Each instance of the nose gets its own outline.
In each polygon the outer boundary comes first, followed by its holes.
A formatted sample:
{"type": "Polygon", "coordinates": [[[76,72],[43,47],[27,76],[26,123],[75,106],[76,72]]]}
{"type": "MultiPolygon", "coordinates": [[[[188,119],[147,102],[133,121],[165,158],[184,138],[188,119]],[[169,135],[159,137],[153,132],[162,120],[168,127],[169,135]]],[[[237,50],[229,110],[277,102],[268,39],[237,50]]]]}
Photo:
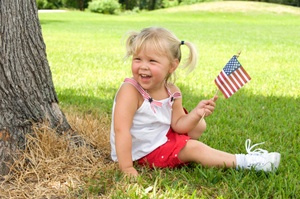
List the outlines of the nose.
{"type": "Polygon", "coordinates": [[[142,62],[141,66],[140,64],[140,69],[145,70],[149,70],[149,68],[147,64],[148,63],[142,62]]]}

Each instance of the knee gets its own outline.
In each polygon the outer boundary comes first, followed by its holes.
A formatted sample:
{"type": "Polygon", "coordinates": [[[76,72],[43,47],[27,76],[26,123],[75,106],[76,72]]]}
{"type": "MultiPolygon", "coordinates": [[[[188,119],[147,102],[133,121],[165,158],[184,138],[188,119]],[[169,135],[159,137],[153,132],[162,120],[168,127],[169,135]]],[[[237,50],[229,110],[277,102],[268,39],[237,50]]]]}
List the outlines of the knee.
{"type": "Polygon", "coordinates": [[[187,150],[188,151],[195,151],[199,150],[199,144],[200,142],[196,140],[191,139],[191,140],[188,141],[185,147],[187,150]]]}
{"type": "Polygon", "coordinates": [[[179,152],[178,157],[182,162],[190,162],[195,160],[195,158],[199,152],[200,150],[200,142],[195,140],[188,140],[184,148],[179,152]]]}
{"type": "Polygon", "coordinates": [[[197,140],[201,137],[202,133],[203,132],[197,131],[192,131],[188,133],[188,136],[192,139],[197,140]]]}
{"type": "Polygon", "coordinates": [[[206,127],[206,123],[200,122],[193,130],[188,133],[188,134],[191,138],[192,139],[198,140],[201,136],[204,131],[205,131],[206,127]]]}

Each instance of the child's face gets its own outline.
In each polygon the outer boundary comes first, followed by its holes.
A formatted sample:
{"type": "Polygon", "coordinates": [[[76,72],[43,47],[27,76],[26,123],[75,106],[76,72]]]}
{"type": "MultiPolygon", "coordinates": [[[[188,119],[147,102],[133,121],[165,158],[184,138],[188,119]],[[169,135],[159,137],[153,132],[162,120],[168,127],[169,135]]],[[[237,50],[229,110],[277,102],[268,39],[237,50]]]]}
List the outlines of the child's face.
{"type": "Polygon", "coordinates": [[[165,55],[159,54],[154,51],[154,49],[150,49],[144,50],[146,49],[142,50],[138,53],[137,54],[133,54],[132,61],[132,73],[134,78],[144,89],[149,91],[152,90],[160,89],[165,87],[165,80],[168,74],[173,72],[176,68],[178,64],[174,63],[171,63],[167,56],[165,55]]]}

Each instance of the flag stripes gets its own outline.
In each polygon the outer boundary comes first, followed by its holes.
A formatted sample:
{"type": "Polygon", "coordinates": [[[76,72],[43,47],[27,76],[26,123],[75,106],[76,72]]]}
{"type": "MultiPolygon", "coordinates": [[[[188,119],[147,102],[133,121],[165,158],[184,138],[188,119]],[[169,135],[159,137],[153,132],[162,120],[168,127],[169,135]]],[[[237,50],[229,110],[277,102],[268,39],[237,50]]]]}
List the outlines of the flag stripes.
{"type": "Polygon", "coordinates": [[[221,92],[224,94],[225,98],[228,98],[236,92],[249,81],[252,79],[249,75],[237,60],[236,56],[233,56],[232,58],[226,65],[220,73],[215,80],[215,82],[221,92]]]}

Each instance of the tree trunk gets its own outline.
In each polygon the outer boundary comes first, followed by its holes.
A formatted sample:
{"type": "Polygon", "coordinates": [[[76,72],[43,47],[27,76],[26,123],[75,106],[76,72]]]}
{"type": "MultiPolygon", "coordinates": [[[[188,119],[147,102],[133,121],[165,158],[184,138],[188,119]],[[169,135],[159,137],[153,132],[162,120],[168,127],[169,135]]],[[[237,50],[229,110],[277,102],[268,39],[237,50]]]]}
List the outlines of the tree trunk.
{"type": "Polygon", "coordinates": [[[41,123],[45,122],[52,128],[56,128],[59,132],[68,131],[70,127],[63,113],[58,106],[58,101],[52,80],[52,76],[47,59],[45,44],[43,40],[36,4],[36,0],[0,0],[0,22],[1,26],[0,37],[0,175],[8,174],[11,165],[16,157],[17,151],[24,149],[25,145],[25,134],[31,132],[31,127],[33,123],[41,123]]]}

